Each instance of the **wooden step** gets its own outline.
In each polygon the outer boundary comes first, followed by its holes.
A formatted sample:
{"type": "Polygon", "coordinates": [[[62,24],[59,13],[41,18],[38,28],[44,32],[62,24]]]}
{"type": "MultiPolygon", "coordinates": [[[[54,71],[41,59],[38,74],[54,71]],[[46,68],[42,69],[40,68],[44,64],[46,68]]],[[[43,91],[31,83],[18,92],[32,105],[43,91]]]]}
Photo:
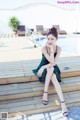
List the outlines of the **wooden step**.
{"type": "MultiPolygon", "coordinates": [[[[27,98],[14,100],[4,101],[0,102],[0,112],[8,112],[9,116],[9,117],[13,117],[18,116],[27,115],[37,113],[49,111],[54,110],[61,109],[61,108],[58,96],[57,94],[55,94],[47,96],[49,97],[49,101],[48,105],[43,105],[42,102],[42,96],[36,97],[27,98]]],[[[65,97],[67,107],[70,107],[80,105],[80,91],[76,91],[72,92],[63,93],[64,95],[64,99],[65,97]]]]}
{"type": "MultiPolygon", "coordinates": [[[[36,68],[37,68],[38,64],[39,66],[40,60],[28,60],[26,61],[20,61],[12,62],[0,63],[0,84],[4,84],[15,83],[24,82],[37,81],[38,79],[38,77],[33,74],[32,70],[36,68]]],[[[76,57],[72,57],[60,58],[60,60],[58,64],[59,67],[61,71],[61,74],[62,78],[69,77],[71,77],[80,76],[80,56],[74,56],[76,57]]]]}
{"type": "MultiPolygon", "coordinates": [[[[38,81],[34,81],[36,82],[22,83],[14,84],[4,85],[0,85],[0,101],[5,100],[17,99],[21,98],[25,98],[39,96],[43,94],[44,84],[45,83],[41,83],[38,81]]],[[[71,78],[66,78],[62,79],[62,82],[60,83],[62,88],[63,93],[64,92],[73,91],[80,90],[80,77],[73,77],[71,78]]],[[[51,94],[56,93],[56,92],[52,84],[49,86],[49,94],[51,94]]]]}

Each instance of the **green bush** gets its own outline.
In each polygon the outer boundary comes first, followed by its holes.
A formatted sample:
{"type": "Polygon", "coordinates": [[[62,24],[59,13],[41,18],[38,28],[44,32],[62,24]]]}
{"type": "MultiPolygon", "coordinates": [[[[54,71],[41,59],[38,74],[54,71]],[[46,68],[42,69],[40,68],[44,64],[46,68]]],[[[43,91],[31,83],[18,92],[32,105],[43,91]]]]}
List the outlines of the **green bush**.
{"type": "Polygon", "coordinates": [[[17,31],[17,29],[20,23],[18,19],[14,16],[15,17],[10,18],[9,23],[10,28],[11,27],[13,31],[17,31]]]}

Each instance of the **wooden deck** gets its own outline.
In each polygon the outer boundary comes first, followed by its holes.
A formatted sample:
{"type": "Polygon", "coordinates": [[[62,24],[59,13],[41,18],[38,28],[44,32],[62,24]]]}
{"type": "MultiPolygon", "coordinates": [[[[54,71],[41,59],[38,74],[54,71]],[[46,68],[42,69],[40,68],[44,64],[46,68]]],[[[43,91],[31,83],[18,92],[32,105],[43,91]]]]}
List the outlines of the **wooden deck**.
{"type": "MultiPolygon", "coordinates": [[[[32,73],[32,69],[36,68],[38,65],[40,61],[41,60],[33,60],[29,61],[24,61],[0,63],[0,112],[9,112],[9,117],[20,116],[18,115],[27,114],[32,114],[47,111],[52,110],[61,109],[59,100],[58,95],[57,95],[53,85],[51,84],[50,83],[49,90],[49,102],[47,106],[43,105],[41,101],[43,93],[44,84],[39,82],[37,77],[32,73]]],[[[58,65],[60,67],[62,74],[61,73],[62,79],[61,86],[64,96],[66,100],[67,106],[68,107],[79,105],[80,105],[80,57],[78,56],[74,57],[60,58],[58,65]]]]}

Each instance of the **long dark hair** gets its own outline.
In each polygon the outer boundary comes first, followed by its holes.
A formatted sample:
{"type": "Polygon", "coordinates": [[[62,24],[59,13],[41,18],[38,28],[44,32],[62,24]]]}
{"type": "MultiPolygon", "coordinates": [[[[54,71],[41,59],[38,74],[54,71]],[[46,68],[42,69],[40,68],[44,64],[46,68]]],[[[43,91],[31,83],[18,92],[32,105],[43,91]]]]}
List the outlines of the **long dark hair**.
{"type": "Polygon", "coordinates": [[[49,31],[47,36],[51,34],[56,37],[57,40],[58,37],[58,33],[57,28],[53,27],[49,30],[49,31]]]}

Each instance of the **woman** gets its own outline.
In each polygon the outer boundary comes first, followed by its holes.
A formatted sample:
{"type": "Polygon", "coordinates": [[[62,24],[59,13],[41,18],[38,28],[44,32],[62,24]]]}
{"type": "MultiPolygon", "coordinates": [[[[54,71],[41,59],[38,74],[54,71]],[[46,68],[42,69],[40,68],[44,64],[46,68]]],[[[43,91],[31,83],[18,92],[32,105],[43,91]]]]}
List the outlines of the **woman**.
{"type": "Polygon", "coordinates": [[[42,101],[44,105],[47,105],[48,101],[48,89],[50,81],[52,82],[59,97],[61,102],[62,112],[64,116],[68,116],[68,111],[66,107],[65,102],[61,88],[59,82],[61,82],[61,78],[60,74],[61,74],[59,67],[57,66],[57,62],[59,58],[61,52],[61,48],[60,47],[56,45],[56,41],[58,38],[58,33],[56,28],[54,26],[49,32],[47,36],[48,39],[46,44],[44,44],[46,45],[42,47],[42,59],[38,67],[37,68],[37,69],[32,70],[35,75],[39,78],[40,82],[45,82],[44,88],[44,92],[42,101]]]}

